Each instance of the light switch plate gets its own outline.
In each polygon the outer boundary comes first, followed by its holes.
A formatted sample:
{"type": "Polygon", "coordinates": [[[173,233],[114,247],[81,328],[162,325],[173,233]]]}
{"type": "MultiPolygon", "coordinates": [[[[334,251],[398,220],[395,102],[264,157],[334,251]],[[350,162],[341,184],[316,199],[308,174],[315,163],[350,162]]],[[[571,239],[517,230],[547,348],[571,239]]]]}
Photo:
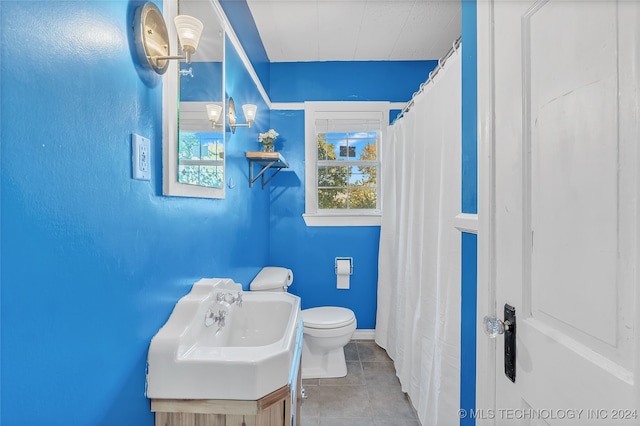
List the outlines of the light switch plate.
{"type": "Polygon", "coordinates": [[[137,134],[132,134],[132,173],[133,179],[144,180],[150,181],[150,140],[137,134]]]}

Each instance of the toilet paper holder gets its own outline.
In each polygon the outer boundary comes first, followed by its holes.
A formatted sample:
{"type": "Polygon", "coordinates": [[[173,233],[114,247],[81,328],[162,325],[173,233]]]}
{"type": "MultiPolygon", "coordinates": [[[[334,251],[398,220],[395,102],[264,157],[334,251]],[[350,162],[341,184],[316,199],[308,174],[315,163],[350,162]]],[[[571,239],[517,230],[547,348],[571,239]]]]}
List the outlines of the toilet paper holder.
{"type": "Polygon", "coordinates": [[[338,273],[338,268],[339,260],[346,260],[349,262],[350,270],[349,274],[352,275],[353,273],[353,258],[351,257],[336,257],[335,260],[335,268],[336,276],[338,273]]]}

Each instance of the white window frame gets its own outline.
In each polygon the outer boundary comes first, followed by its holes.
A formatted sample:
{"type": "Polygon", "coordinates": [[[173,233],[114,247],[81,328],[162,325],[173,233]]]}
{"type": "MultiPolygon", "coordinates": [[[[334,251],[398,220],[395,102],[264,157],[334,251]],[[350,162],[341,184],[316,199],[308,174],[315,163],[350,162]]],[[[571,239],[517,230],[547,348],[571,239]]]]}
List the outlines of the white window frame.
{"type": "MultiPolygon", "coordinates": [[[[378,160],[382,161],[380,155],[386,134],[386,129],[389,122],[390,102],[305,102],[305,211],[303,217],[307,226],[380,226],[381,220],[381,210],[338,210],[318,211],[317,204],[318,189],[317,184],[317,144],[316,119],[336,119],[379,118],[381,123],[379,143],[377,150],[378,160]]],[[[377,196],[380,200],[381,174],[378,169],[378,189],[377,196]]]]}

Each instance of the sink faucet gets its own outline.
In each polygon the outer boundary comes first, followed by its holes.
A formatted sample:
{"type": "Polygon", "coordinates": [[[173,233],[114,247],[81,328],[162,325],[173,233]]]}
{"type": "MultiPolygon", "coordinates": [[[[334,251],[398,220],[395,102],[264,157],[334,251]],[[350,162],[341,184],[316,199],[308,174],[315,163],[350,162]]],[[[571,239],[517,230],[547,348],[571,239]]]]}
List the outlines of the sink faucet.
{"type": "Polygon", "coordinates": [[[228,306],[232,304],[236,304],[242,306],[242,291],[235,292],[227,291],[219,291],[216,295],[216,301],[221,304],[227,305],[228,306]]]}
{"type": "Polygon", "coordinates": [[[205,326],[208,327],[216,323],[219,325],[218,331],[225,326],[225,321],[227,313],[225,310],[221,309],[215,314],[210,308],[205,315],[205,326]]]}

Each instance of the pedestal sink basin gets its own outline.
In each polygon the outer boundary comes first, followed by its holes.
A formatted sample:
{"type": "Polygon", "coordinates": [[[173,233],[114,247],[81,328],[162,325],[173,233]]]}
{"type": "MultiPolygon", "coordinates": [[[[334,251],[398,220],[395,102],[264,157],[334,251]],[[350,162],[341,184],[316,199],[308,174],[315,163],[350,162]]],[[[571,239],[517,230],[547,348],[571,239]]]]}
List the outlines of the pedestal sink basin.
{"type": "Polygon", "coordinates": [[[148,354],[147,397],[154,399],[211,399],[256,400],[289,383],[292,369],[299,362],[302,333],[299,298],[288,293],[242,292],[242,287],[229,279],[210,278],[197,281],[189,293],[179,300],[167,322],[152,339],[148,354]]]}

